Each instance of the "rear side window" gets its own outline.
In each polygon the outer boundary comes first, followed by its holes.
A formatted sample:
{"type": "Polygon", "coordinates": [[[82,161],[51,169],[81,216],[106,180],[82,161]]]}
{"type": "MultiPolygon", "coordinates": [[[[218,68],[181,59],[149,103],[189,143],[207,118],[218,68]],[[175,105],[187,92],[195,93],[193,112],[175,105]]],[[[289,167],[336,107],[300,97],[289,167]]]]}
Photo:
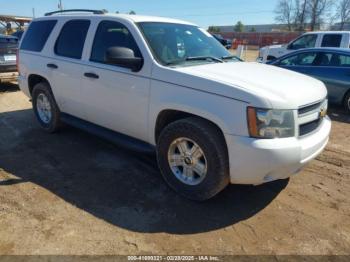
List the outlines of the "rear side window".
{"type": "Polygon", "coordinates": [[[90,24],[90,20],[72,20],[65,23],[56,42],[55,49],[55,53],[60,56],[68,57],[70,58],[81,59],[85,41],[86,37],[90,24]]]}
{"type": "Polygon", "coordinates": [[[345,67],[350,67],[350,56],[344,55],[339,55],[340,65],[340,66],[345,67]]]}
{"type": "Polygon", "coordinates": [[[313,65],[317,55],[317,53],[311,52],[309,53],[303,53],[288,57],[289,58],[283,59],[280,63],[280,65],[285,66],[309,66],[313,65]]]}
{"type": "Polygon", "coordinates": [[[330,61],[329,66],[334,67],[350,67],[350,56],[338,54],[330,54],[330,61]]]}
{"type": "Polygon", "coordinates": [[[47,20],[43,21],[35,21],[31,23],[25,36],[22,42],[21,47],[20,49],[24,50],[37,52],[41,52],[45,45],[48,38],[57,22],[56,20],[47,20]]]}
{"type": "Polygon", "coordinates": [[[96,33],[94,41],[90,60],[96,62],[105,63],[105,55],[108,48],[113,47],[124,47],[129,48],[134,51],[135,57],[142,57],[141,53],[133,37],[127,28],[122,24],[118,22],[110,21],[102,21],[99,25],[96,33]]]}
{"type": "Polygon", "coordinates": [[[321,46],[324,47],[340,47],[342,38],[342,35],[340,34],[327,34],[329,35],[324,35],[321,46]]]}

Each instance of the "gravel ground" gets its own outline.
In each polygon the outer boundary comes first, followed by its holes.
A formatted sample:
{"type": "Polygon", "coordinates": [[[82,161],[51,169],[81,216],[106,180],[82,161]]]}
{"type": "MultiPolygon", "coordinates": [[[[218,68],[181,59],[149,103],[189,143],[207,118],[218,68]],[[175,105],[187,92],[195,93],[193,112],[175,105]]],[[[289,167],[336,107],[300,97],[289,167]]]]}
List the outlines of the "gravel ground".
{"type": "Polygon", "coordinates": [[[330,142],[325,151],[298,174],[289,180],[278,181],[257,187],[232,185],[212,200],[202,203],[195,203],[179,197],[164,184],[157,168],[154,156],[138,154],[118,148],[105,141],[70,127],[66,127],[59,133],[50,136],[41,130],[35,120],[27,98],[18,90],[16,85],[1,85],[0,91],[0,254],[72,254],[77,255],[108,254],[209,254],[213,255],[236,254],[350,254],[350,116],[334,109],[329,113],[334,123],[330,142]]]}

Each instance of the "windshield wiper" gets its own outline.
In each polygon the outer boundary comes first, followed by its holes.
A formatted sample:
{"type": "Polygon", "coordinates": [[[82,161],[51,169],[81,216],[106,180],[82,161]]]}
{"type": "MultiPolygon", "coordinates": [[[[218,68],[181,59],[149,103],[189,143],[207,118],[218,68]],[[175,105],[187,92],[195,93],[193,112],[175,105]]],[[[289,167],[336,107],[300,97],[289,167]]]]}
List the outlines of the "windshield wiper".
{"type": "Polygon", "coordinates": [[[184,61],[173,61],[165,63],[166,66],[174,66],[179,64],[183,62],[184,61]]]}
{"type": "Polygon", "coordinates": [[[185,57],[187,58],[184,60],[188,61],[192,61],[209,60],[209,59],[216,62],[223,63],[223,60],[219,58],[211,56],[197,56],[195,57],[185,57]]]}
{"type": "Polygon", "coordinates": [[[233,55],[227,55],[229,56],[224,56],[220,58],[223,60],[236,59],[238,61],[244,61],[242,60],[238,57],[233,55]]]}
{"type": "Polygon", "coordinates": [[[168,62],[164,65],[169,66],[174,66],[178,65],[187,61],[205,61],[210,60],[221,63],[225,62],[221,59],[216,57],[208,56],[198,56],[194,57],[187,57],[183,60],[176,60],[168,62]]]}

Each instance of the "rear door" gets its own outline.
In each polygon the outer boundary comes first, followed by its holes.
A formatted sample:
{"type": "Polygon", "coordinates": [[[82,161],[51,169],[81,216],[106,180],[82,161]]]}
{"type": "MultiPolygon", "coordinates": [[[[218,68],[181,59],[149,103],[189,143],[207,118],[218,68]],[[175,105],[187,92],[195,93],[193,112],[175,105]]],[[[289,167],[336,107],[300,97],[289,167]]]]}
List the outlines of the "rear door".
{"type": "Polygon", "coordinates": [[[56,99],[62,112],[64,112],[80,118],[85,118],[85,114],[81,107],[82,100],[81,87],[81,81],[83,73],[83,63],[81,60],[84,48],[86,38],[91,22],[87,19],[75,19],[64,21],[60,31],[55,41],[52,45],[51,54],[47,60],[46,65],[51,74],[52,83],[51,84],[55,94],[56,99]]]}
{"type": "Polygon", "coordinates": [[[342,103],[343,98],[346,93],[350,88],[350,56],[344,54],[333,52],[319,52],[315,61],[314,66],[310,69],[309,74],[314,77],[315,77],[324,82],[328,90],[328,95],[330,102],[337,103],[342,103]]]}

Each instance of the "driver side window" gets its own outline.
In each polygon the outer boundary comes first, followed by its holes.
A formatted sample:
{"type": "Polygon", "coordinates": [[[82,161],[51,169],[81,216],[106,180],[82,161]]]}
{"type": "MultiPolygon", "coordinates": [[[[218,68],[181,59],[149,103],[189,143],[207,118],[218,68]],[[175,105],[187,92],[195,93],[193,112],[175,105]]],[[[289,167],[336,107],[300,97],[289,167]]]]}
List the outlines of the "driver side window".
{"type": "Polygon", "coordinates": [[[315,47],[317,38],[317,35],[313,34],[311,35],[306,35],[299,38],[292,43],[290,44],[289,49],[294,50],[305,48],[311,48],[315,47]]]}
{"type": "Polygon", "coordinates": [[[280,65],[283,66],[308,66],[313,65],[317,55],[316,53],[300,53],[302,54],[295,55],[281,60],[280,65]]]}
{"type": "Polygon", "coordinates": [[[135,57],[142,57],[141,53],[133,37],[128,29],[122,24],[118,22],[112,21],[102,21],[99,25],[97,30],[93,44],[90,60],[95,62],[104,63],[106,61],[105,57],[107,50],[111,47],[125,47],[130,49],[134,51],[135,57]]]}

